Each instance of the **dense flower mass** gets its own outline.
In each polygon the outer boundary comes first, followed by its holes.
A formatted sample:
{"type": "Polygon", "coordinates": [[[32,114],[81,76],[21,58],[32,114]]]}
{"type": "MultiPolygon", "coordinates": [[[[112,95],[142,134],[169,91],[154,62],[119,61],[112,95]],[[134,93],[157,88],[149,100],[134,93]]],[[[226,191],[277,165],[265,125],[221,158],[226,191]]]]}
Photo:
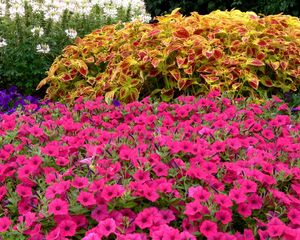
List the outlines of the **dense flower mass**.
{"type": "Polygon", "coordinates": [[[300,203],[299,199],[300,179],[299,161],[300,157],[300,129],[299,116],[292,116],[281,100],[275,97],[264,105],[248,104],[242,99],[231,100],[220,97],[218,92],[211,92],[206,98],[180,97],[173,103],[151,103],[149,99],[124,105],[117,104],[107,105],[100,96],[94,101],[77,100],[72,109],[58,103],[50,103],[34,113],[30,104],[22,112],[18,111],[10,115],[2,115],[0,125],[0,236],[4,239],[18,238],[25,235],[33,239],[99,239],[109,237],[120,239],[273,239],[298,239],[300,235],[300,203]]]}
{"type": "Polygon", "coordinates": [[[35,97],[31,96],[23,96],[18,92],[16,87],[14,86],[13,86],[9,88],[4,90],[0,90],[0,115],[4,113],[9,114],[14,112],[19,106],[23,107],[28,104],[36,104],[36,109],[40,103],[39,104],[39,100],[35,97]]]}

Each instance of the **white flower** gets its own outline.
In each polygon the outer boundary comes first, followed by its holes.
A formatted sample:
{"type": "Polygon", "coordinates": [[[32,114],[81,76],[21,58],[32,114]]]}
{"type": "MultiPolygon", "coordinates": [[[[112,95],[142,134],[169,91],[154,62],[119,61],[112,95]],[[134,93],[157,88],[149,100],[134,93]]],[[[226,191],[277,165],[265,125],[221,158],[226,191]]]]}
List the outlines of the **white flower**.
{"type": "Polygon", "coordinates": [[[1,37],[0,38],[0,48],[3,47],[7,46],[7,43],[5,39],[1,37]]]}
{"type": "Polygon", "coordinates": [[[75,39],[77,35],[77,31],[73,29],[66,29],[65,32],[67,36],[71,39],[75,39]]]}
{"type": "Polygon", "coordinates": [[[42,27],[35,27],[31,29],[31,31],[35,36],[36,34],[39,35],[39,37],[43,36],[44,35],[44,31],[42,27]]]}
{"type": "Polygon", "coordinates": [[[40,53],[48,53],[50,50],[50,48],[48,44],[38,44],[36,48],[37,52],[40,53]]]}
{"type": "Polygon", "coordinates": [[[104,14],[107,18],[111,18],[113,19],[117,17],[118,15],[118,13],[117,9],[110,8],[106,8],[106,6],[103,10],[104,14]]]}

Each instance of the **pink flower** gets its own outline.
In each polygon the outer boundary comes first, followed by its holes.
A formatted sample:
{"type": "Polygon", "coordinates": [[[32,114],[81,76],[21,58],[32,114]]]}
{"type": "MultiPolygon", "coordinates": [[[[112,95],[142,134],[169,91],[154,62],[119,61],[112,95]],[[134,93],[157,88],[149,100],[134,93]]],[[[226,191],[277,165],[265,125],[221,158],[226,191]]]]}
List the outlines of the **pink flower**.
{"type": "Polygon", "coordinates": [[[63,222],[62,220],[58,226],[60,229],[60,234],[63,236],[74,236],[76,234],[76,230],[77,226],[75,222],[71,220],[64,220],[63,222]]]}
{"type": "Polygon", "coordinates": [[[6,232],[9,228],[12,223],[10,219],[7,217],[1,217],[0,220],[0,233],[2,232],[6,232]]]}
{"type": "Polygon", "coordinates": [[[233,204],[229,196],[221,194],[217,194],[216,196],[215,194],[214,201],[222,207],[227,208],[231,207],[232,205],[233,207],[233,204]]]}
{"type": "Polygon", "coordinates": [[[70,162],[68,158],[64,157],[57,157],[55,161],[55,163],[59,166],[63,166],[61,167],[67,166],[70,162]]]}
{"type": "Polygon", "coordinates": [[[97,240],[101,239],[101,236],[97,233],[89,233],[89,234],[85,236],[82,240],[97,240]]]}
{"type": "Polygon", "coordinates": [[[262,131],[262,136],[269,140],[273,139],[275,136],[271,130],[265,129],[262,131]]]}
{"type": "Polygon", "coordinates": [[[0,186],[0,202],[2,200],[7,193],[7,190],[5,186],[0,186]]]}
{"type": "Polygon", "coordinates": [[[199,200],[201,202],[207,201],[209,199],[210,195],[211,194],[207,191],[202,188],[204,187],[199,186],[197,187],[190,187],[189,190],[189,197],[191,197],[195,199],[195,200],[199,200]]]}
{"type": "Polygon", "coordinates": [[[267,229],[267,231],[269,235],[271,238],[276,237],[280,237],[283,233],[285,229],[285,226],[283,225],[269,225],[267,229]]]}
{"type": "Polygon", "coordinates": [[[116,184],[114,185],[105,186],[102,192],[101,196],[108,202],[112,199],[118,197],[122,196],[125,191],[123,187],[123,186],[116,184]]]}
{"type": "Polygon", "coordinates": [[[99,205],[92,211],[91,216],[92,218],[97,221],[101,221],[105,219],[109,216],[109,214],[108,210],[107,205],[99,205]]]}
{"type": "Polygon", "coordinates": [[[217,153],[224,152],[226,147],[225,143],[224,142],[216,141],[212,144],[212,150],[217,153]]]}
{"type": "Polygon", "coordinates": [[[74,188],[80,189],[88,187],[89,183],[88,179],[85,177],[80,177],[76,176],[71,184],[74,188]]]}
{"type": "Polygon", "coordinates": [[[144,171],[140,169],[138,170],[137,170],[133,176],[136,181],[144,182],[150,180],[150,173],[148,171],[144,171]]]}
{"type": "Polygon", "coordinates": [[[231,189],[229,193],[229,197],[237,203],[237,204],[245,202],[246,200],[247,199],[245,194],[239,189],[234,189],[236,188],[232,189],[231,189]]]}
{"type": "Polygon", "coordinates": [[[88,207],[86,206],[91,206],[96,204],[96,201],[94,197],[94,194],[92,193],[81,191],[78,196],[77,199],[77,201],[83,205],[83,206],[88,207]]]}
{"type": "Polygon", "coordinates": [[[174,220],[176,219],[174,214],[173,211],[172,211],[168,209],[164,210],[160,210],[160,214],[162,218],[163,221],[168,224],[169,223],[174,220]]]}
{"type": "Polygon", "coordinates": [[[244,179],[240,181],[239,182],[240,186],[240,190],[245,193],[251,193],[251,192],[255,193],[257,190],[257,184],[253,181],[245,179],[244,179]]]}
{"type": "Polygon", "coordinates": [[[158,177],[163,177],[168,176],[169,167],[166,165],[160,162],[159,162],[155,163],[155,164],[152,169],[153,169],[153,170],[158,177]]]}
{"type": "Polygon", "coordinates": [[[49,204],[49,208],[48,212],[53,214],[56,215],[67,215],[68,213],[68,203],[66,201],[59,199],[55,199],[50,203],[49,204]]]}
{"type": "Polygon", "coordinates": [[[251,209],[260,209],[262,207],[263,201],[262,197],[261,197],[256,194],[252,194],[252,195],[248,197],[248,204],[251,209]]]}
{"type": "Polygon", "coordinates": [[[116,224],[114,219],[110,218],[107,219],[103,221],[100,221],[99,225],[98,226],[99,230],[101,233],[102,234],[107,237],[112,233],[114,233],[116,229],[116,224]]]}
{"type": "Polygon", "coordinates": [[[216,223],[208,220],[206,220],[202,222],[200,227],[200,231],[205,237],[210,238],[208,237],[213,237],[218,232],[217,225],[216,223]]]}
{"type": "Polygon", "coordinates": [[[196,214],[201,212],[203,209],[203,207],[199,201],[192,201],[194,202],[187,203],[185,209],[184,214],[189,215],[187,216],[192,216],[196,214]]]}
{"type": "Polygon", "coordinates": [[[288,217],[290,221],[294,224],[300,225],[300,211],[296,209],[292,208],[288,211],[288,217]]]}
{"type": "Polygon", "coordinates": [[[237,212],[241,215],[246,218],[250,216],[251,216],[252,212],[248,205],[249,204],[243,203],[239,203],[241,204],[238,204],[237,212]]]}
{"type": "Polygon", "coordinates": [[[134,221],[135,224],[142,229],[150,228],[153,224],[153,217],[152,217],[155,212],[154,210],[152,213],[151,209],[144,209],[143,211],[139,212],[137,216],[134,221]]]}
{"type": "Polygon", "coordinates": [[[217,219],[223,223],[221,224],[227,224],[232,221],[232,212],[228,209],[221,209],[220,211],[216,212],[215,216],[216,218],[217,219]]]}
{"type": "Polygon", "coordinates": [[[22,184],[18,184],[16,188],[16,192],[17,192],[19,196],[24,197],[30,197],[32,194],[32,188],[27,186],[25,186],[22,184]]]}

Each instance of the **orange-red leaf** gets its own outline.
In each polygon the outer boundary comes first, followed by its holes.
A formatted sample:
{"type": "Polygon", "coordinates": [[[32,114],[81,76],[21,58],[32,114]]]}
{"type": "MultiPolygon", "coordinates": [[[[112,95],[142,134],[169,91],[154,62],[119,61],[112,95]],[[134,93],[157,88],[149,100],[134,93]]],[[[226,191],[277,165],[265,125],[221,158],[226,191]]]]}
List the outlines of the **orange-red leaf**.
{"type": "Polygon", "coordinates": [[[178,38],[187,38],[191,35],[189,33],[185,28],[181,27],[176,31],[175,31],[173,35],[178,38]]]}

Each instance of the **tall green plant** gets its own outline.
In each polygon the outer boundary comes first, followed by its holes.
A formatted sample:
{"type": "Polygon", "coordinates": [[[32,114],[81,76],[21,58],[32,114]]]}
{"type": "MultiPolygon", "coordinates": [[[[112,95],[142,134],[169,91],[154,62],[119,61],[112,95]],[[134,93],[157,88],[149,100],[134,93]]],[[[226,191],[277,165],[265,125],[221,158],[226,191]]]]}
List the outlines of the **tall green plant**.
{"type": "Polygon", "coordinates": [[[76,37],[82,37],[91,31],[107,24],[117,23],[118,21],[127,22],[134,18],[143,18],[147,20],[143,6],[139,9],[135,6],[128,5],[127,8],[115,5],[113,1],[100,5],[84,5],[84,0],[81,7],[77,1],[69,1],[67,5],[63,5],[59,8],[54,6],[43,5],[43,1],[21,1],[17,3],[10,1],[4,1],[0,0],[0,39],[0,89],[4,89],[11,85],[16,85],[21,92],[26,95],[38,95],[43,96],[45,89],[41,89],[37,94],[35,88],[39,81],[46,76],[46,71],[54,60],[61,52],[64,47],[72,43],[76,37]]]}

